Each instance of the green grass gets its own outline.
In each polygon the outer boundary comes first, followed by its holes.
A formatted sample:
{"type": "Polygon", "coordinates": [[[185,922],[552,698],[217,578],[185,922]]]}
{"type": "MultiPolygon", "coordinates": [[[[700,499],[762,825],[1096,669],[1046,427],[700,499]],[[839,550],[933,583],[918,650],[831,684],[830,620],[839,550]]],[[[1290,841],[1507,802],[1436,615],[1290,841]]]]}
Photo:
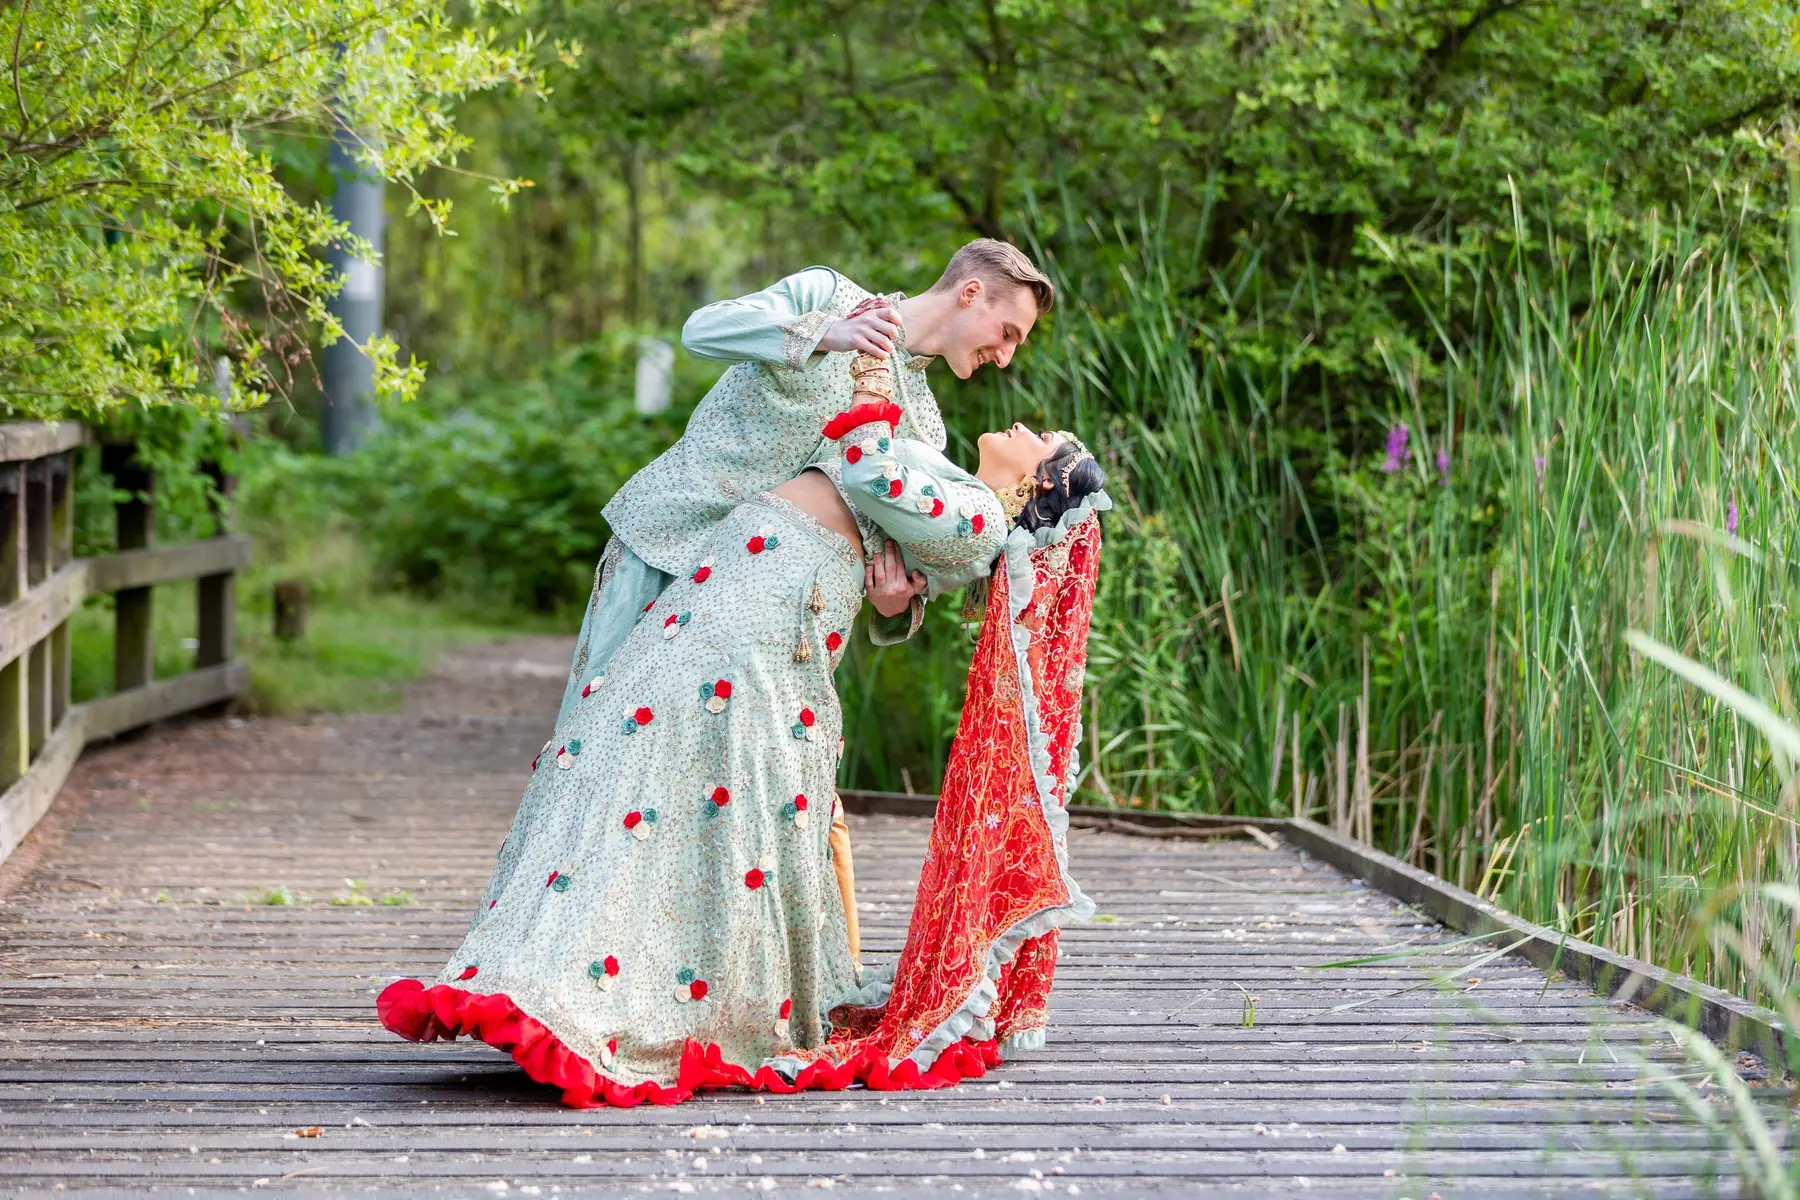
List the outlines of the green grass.
{"type": "Polygon", "coordinates": [[[434,605],[397,595],[383,595],[353,609],[317,607],[309,615],[306,637],[293,643],[279,641],[269,632],[267,612],[241,605],[239,653],[251,661],[252,689],[245,702],[252,711],[263,713],[389,711],[399,702],[400,685],[429,673],[439,655],[460,644],[496,638],[519,632],[517,627],[469,619],[434,605]],[[261,618],[259,624],[245,629],[245,617],[261,618]]]}
{"type": "MultiPolygon", "coordinates": [[[[313,712],[366,712],[391,710],[400,700],[401,686],[430,672],[439,655],[458,645],[520,633],[520,624],[472,619],[448,607],[397,594],[374,594],[351,605],[329,598],[311,608],[305,637],[290,644],[273,638],[267,584],[253,571],[240,583],[237,654],[251,663],[251,690],[240,703],[244,712],[273,715],[313,712]]],[[[74,617],[72,629],[72,694],[78,703],[113,691],[113,614],[109,596],[91,599],[74,617]]],[[[156,677],[162,680],[193,668],[196,605],[192,583],[163,585],[154,589],[156,677]]]]}
{"type": "MultiPolygon", "coordinates": [[[[1307,329],[1304,295],[1280,304],[1245,289],[1257,248],[1245,246],[1243,269],[1196,281],[1182,271],[1202,258],[1151,224],[1123,241],[1119,279],[1077,281],[1008,410],[1034,406],[1107,454],[1115,498],[1090,647],[1083,800],[1187,810],[1314,817],[1538,921],[1762,1002],[1800,1029],[1800,337],[1800,168],[1790,190],[1790,260],[1760,264],[1680,218],[1633,245],[1560,242],[1519,217],[1516,243],[1548,249],[1419,279],[1415,297],[1445,332],[1432,352],[1384,346],[1393,396],[1324,411],[1283,363],[1249,363],[1229,352],[1231,330],[1248,322],[1307,329]],[[1388,472],[1383,447],[1328,428],[1337,419],[1352,429],[1409,427],[1408,456],[1388,472]],[[1479,321],[1451,322],[1473,295],[1479,321]]],[[[1758,1195],[1800,1195],[1792,1105],[1757,1104],[1727,1054],[1674,1026],[1669,1030],[1707,1072],[1704,1085],[1669,1074],[1667,1089],[1732,1146],[1758,1195]]],[[[1792,1037],[1769,1082],[1792,1095],[1800,1048],[1792,1037]]],[[[1714,226],[1757,218],[1747,209],[1712,214],[1714,226]]]]}

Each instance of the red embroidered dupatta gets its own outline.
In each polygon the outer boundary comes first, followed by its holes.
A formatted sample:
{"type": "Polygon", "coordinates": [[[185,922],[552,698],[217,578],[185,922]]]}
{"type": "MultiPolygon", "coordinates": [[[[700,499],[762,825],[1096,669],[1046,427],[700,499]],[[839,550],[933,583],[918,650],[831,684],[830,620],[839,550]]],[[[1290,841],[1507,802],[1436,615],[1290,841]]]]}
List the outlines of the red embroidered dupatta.
{"type": "Polygon", "coordinates": [[[1041,1045],[1062,922],[1091,916],[1092,905],[1068,875],[1066,866],[1067,786],[1080,734],[1080,703],[1101,543],[1100,522],[1090,514],[1056,541],[1029,551],[1029,575],[1004,559],[990,589],[982,631],[969,673],[969,691],[947,770],[906,942],[885,1007],[854,1012],[826,1051],[840,1062],[890,1059],[894,1070],[863,1076],[871,1086],[937,1086],[997,1061],[1001,1050],[1041,1045]],[[1021,581],[1030,587],[1030,595],[1013,596],[1021,581]]]}

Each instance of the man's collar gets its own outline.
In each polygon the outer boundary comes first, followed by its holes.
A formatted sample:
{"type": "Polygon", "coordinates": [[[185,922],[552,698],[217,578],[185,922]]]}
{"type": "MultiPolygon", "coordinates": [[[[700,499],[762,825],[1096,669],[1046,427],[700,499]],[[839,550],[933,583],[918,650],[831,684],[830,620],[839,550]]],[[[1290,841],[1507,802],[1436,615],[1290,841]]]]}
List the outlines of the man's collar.
{"type": "MultiPolygon", "coordinates": [[[[936,356],[929,356],[910,354],[906,347],[906,334],[904,323],[901,322],[895,341],[895,345],[892,357],[909,370],[923,371],[936,361],[936,356]]],[[[898,315],[900,303],[908,297],[902,292],[883,294],[882,298],[898,315]]]]}

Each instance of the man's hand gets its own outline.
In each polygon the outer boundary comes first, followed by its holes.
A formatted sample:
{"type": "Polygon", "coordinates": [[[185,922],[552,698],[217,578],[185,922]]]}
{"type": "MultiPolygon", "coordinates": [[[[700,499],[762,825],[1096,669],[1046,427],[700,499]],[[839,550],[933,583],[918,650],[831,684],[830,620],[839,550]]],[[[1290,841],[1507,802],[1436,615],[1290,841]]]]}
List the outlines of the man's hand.
{"type": "Polygon", "coordinates": [[[898,546],[894,541],[886,540],[879,554],[865,563],[865,590],[876,611],[885,617],[896,617],[907,610],[913,597],[924,592],[927,585],[925,576],[918,572],[908,574],[898,546]]]}
{"type": "Polygon", "coordinates": [[[883,357],[892,353],[900,328],[897,312],[878,296],[858,305],[850,314],[833,322],[817,345],[817,352],[859,351],[883,357]]]}

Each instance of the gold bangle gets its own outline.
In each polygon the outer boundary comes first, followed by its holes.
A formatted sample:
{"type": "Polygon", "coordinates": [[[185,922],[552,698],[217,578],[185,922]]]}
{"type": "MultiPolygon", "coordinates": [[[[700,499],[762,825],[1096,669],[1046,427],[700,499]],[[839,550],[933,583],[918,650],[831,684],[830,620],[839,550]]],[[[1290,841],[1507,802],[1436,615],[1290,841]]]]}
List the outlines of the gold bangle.
{"type": "Polygon", "coordinates": [[[853,378],[859,378],[878,371],[886,374],[890,367],[889,361],[885,358],[870,354],[866,352],[859,352],[853,359],[850,366],[850,371],[853,378]]]}
{"type": "Polygon", "coordinates": [[[854,395],[866,395],[880,401],[893,401],[893,387],[889,361],[864,352],[858,354],[852,361],[850,369],[854,395]]]}

